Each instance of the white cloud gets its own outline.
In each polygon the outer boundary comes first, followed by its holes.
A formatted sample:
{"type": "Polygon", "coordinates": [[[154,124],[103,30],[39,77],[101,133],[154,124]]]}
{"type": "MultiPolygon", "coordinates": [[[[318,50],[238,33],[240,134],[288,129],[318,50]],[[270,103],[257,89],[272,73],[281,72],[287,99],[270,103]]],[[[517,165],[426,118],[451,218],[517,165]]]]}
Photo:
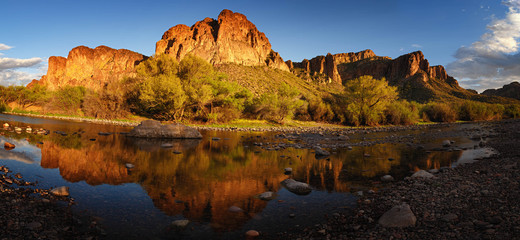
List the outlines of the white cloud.
{"type": "Polygon", "coordinates": [[[489,88],[497,88],[514,81],[518,81],[520,74],[520,53],[518,53],[519,48],[520,28],[520,0],[508,0],[501,3],[508,7],[508,11],[503,19],[497,19],[493,17],[491,21],[487,26],[488,32],[482,35],[479,41],[474,42],[470,47],[460,47],[456,52],[454,56],[456,60],[446,66],[449,74],[459,79],[460,84],[464,87],[482,91],[489,88]]]}
{"type": "Polygon", "coordinates": [[[414,48],[421,48],[424,46],[417,44],[412,44],[411,46],[414,48]]]}
{"type": "Polygon", "coordinates": [[[34,79],[38,79],[43,75],[40,73],[31,73],[13,70],[3,70],[1,71],[0,72],[0,85],[6,86],[13,85],[25,85],[32,81],[34,79]]]}
{"type": "Polygon", "coordinates": [[[0,50],[8,50],[12,48],[12,46],[9,46],[5,44],[0,43],[0,50]]]}
{"type": "Polygon", "coordinates": [[[5,58],[0,58],[0,70],[11,69],[17,68],[30,67],[38,64],[42,62],[41,58],[34,57],[36,58],[25,59],[5,58]]]}

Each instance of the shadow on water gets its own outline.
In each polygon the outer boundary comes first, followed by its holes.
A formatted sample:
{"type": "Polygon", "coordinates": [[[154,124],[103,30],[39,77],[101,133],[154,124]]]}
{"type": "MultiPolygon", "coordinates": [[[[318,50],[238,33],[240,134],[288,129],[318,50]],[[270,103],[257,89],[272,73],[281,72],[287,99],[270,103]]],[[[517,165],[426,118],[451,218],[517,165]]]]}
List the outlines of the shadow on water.
{"type": "MultiPolygon", "coordinates": [[[[252,144],[244,139],[254,138],[258,141],[271,141],[275,133],[224,132],[214,131],[203,132],[203,140],[157,140],[129,138],[119,132],[128,132],[129,128],[81,123],[0,115],[0,121],[8,121],[13,126],[26,127],[29,122],[33,129],[42,128],[50,130],[48,135],[0,130],[0,143],[9,141],[21,146],[11,150],[0,150],[0,164],[19,169],[26,178],[37,176],[44,186],[68,185],[76,202],[75,209],[99,216],[110,238],[156,237],[161,238],[237,238],[249,229],[273,233],[290,229],[296,230],[322,222],[323,214],[344,211],[355,206],[356,198],[350,193],[363,189],[372,188],[382,175],[389,174],[400,179],[419,169],[429,169],[455,165],[462,156],[468,155],[468,151],[431,151],[398,143],[387,143],[349,149],[336,149],[330,157],[319,160],[315,158],[313,150],[288,148],[275,151],[268,151],[252,144]],[[304,196],[295,195],[282,187],[280,182],[289,177],[310,184],[314,189],[311,194],[304,196]],[[189,228],[180,232],[170,227],[170,223],[177,219],[190,219],[189,228]],[[256,196],[267,191],[275,192],[278,196],[272,201],[259,200],[256,196]],[[283,174],[286,167],[291,167],[294,171],[289,175],[283,174]],[[110,132],[114,134],[100,136],[97,132],[110,132]],[[239,207],[241,211],[229,211],[232,206],[239,207]],[[127,168],[127,164],[131,164],[133,168],[127,168]],[[220,140],[211,139],[218,136],[220,140]]],[[[428,141],[436,146],[438,139],[428,141]]],[[[463,143],[467,140],[457,139],[463,143]]]]}

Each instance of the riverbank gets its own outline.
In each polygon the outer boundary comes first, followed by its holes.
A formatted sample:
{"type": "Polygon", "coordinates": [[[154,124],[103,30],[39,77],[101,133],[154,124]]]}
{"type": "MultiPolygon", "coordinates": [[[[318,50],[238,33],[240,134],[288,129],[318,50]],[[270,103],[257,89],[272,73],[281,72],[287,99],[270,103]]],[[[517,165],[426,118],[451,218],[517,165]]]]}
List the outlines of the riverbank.
{"type": "Polygon", "coordinates": [[[26,182],[20,174],[14,173],[3,165],[0,170],[0,239],[74,239],[96,239],[103,235],[103,230],[96,226],[95,220],[85,216],[81,216],[73,214],[69,206],[73,204],[73,199],[68,197],[56,196],[50,193],[50,190],[38,188],[36,183],[26,182]]]}
{"type": "MultiPolygon", "coordinates": [[[[310,133],[327,134],[347,134],[361,132],[401,131],[415,129],[423,129],[429,126],[436,126],[440,127],[456,123],[436,123],[430,122],[412,125],[393,125],[369,127],[357,127],[326,123],[299,121],[294,120],[284,125],[272,123],[264,120],[259,120],[239,119],[226,124],[185,124],[198,130],[209,131],[243,131],[266,132],[310,133]]],[[[122,120],[115,120],[99,119],[70,116],[46,115],[29,113],[7,112],[2,112],[2,114],[51,119],[82,122],[111,125],[133,127],[137,126],[141,121],[147,119],[133,120],[128,119],[122,120]]]]}
{"type": "Polygon", "coordinates": [[[500,153],[470,164],[466,164],[453,168],[443,168],[431,178],[408,178],[404,180],[380,185],[372,191],[364,191],[358,201],[358,207],[349,211],[333,213],[327,213],[328,221],[302,231],[287,231],[275,236],[263,236],[264,239],[520,239],[520,193],[518,189],[520,181],[520,152],[518,140],[520,136],[520,120],[508,120],[497,122],[481,123],[482,128],[489,133],[484,144],[500,153]],[[378,221],[382,215],[393,207],[404,203],[408,204],[416,219],[415,225],[399,228],[391,227],[383,227],[378,221]]]}

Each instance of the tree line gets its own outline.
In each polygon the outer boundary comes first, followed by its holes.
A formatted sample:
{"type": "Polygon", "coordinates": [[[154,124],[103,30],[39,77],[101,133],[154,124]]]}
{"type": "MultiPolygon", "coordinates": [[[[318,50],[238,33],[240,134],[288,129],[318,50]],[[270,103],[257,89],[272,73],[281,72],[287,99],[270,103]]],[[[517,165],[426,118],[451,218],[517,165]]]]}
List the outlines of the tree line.
{"type": "Polygon", "coordinates": [[[211,64],[196,56],[188,55],[179,62],[170,56],[163,54],[146,59],[136,67],[137,76],[111,82],[98,91],[91,90],[80,86],[67,86],[55,91],[49,91],[44,86],[36,85],[30,88],[19,86],[0,87],[0,111],[22,111],[34,106],[41,114],[51,113],[109,119],[126,118],[133,115],[167,121],[214,123],[231,121],[239,118],[262,119],[282,124],[292,119],[308,121],[335,122],[350,125],[413,124],[419,121],[450,122],[458,120],[490,120],[506,118],[516,118],[520,116],[520,106],[513,104],[492,104],[467,100],[463,100],[449,105],[442,102],[433,102],[421,104],[400,98],[396,87],[389,86],[385,79],[375,79],[371,76],[364,76],[348,81],[339,93],[304,93],[284,82],[280,82],[275,91],[255,95],[245,87],[229,80],[226,74],[217,71],[211,64]]]}

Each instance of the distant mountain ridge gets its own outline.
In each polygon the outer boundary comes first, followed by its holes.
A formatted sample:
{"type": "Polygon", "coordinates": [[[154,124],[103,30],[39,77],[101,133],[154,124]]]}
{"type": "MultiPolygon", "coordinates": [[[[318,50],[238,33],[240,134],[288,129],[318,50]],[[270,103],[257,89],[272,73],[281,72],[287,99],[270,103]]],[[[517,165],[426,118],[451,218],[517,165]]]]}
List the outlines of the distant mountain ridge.
{"type": "Polygon", "coordinates": [[[488,89],[481,93],[484,95],[493,96],[497,96],[511,98],[515,99],[520,100],[520,83],[518,82],[514,82],[505,85],[501,88],[495,89],[488,89]]]}

